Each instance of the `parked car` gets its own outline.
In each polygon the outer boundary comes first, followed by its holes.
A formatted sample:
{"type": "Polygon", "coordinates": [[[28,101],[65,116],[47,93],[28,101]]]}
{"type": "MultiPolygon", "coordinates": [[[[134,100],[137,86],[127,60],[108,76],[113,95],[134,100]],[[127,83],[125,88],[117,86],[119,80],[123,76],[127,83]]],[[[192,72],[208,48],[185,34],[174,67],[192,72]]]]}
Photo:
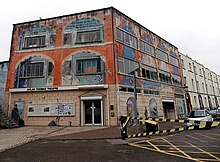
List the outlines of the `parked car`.
{"type": "MultiPolygon", "coordinates": [[[[189,114],[188,120],[201,121],[213,121],[213,117],[212,116],[209,112],[208,110],[204,109],[200,110],[192,110],[189,114]]],[[[191,122],[187,123],[187,126],[199,126],[199,123],[189,123],[191,122]]]]}
{"type": "Polygon", "coordinates": [[[213,121],[220,121],[220,108],[219,108],[215,110],[210,110],[209,112],[212,116],[213,117],[213,121]]]}

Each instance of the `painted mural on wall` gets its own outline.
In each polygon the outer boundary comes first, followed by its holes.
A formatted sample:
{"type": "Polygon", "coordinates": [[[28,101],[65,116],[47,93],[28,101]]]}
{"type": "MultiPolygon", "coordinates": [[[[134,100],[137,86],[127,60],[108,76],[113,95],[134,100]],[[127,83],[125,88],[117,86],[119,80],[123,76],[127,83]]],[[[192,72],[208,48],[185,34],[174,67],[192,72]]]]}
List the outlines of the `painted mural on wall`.
{"type": "Polygon", "coordinates": [[[85,85],[100,84],[104,84],[105,82],[105,77],[104,68],[105,70],[104,64],[105,66],[103,59],[98,55],[94,53],[88,52],[79,52],[79,53],[72,55],[65,60],[62,66],[62,85],[85,85]]]}
{"type": "Polygon", "coordinates": [[[178,94],[183,94],[184,92],[183,88],[179,86],[173,86],[173,92],[177,93],[178,94]]]}
{"type": "Polygon", "coordinates": [[[126,105],[127,103],[127,116],[131,116],[134,117],[134,110],[135,102],[135,98],[133,97],[129,97],[131,98],[128,98],[126,105]]]}
{"type": "Polygon", "coordinates": [[[177,100],[177,104],[176,102],[177,106],[177,114],[179,119],[183,118],[184,117],[184,113],[183,109],[182,100],[177,100]]]}
{"type": "Polygon", "coordinates": [[[31,49],[36,48],[49,47],[53,47],[55,42],[55,32],[50,28],[46,26],[40,25],[34,25],[34,26],[27,29],[20,35],[19,50],[31,49]]]}
{"type": "Polygon", "coordinates": [[[152,67],[156,67],[156,64],[155,60],[152,56],[144,55],[143,54],[142,63],[144,64],[152,66],[152,67]]]}
{"type": "Polygon", "coordinates": [[[74,45],[88,43],[98,43],[102,42],[104,37],[103,30],[103,26],[102,22],[94,18],[82,18],[74,21],[73,21],[66,26],[65,25],[64,32],[64,45],[74,45]]]}
{"type": "Polygon", "coordinates": [[[4,96],[4,92],[6,84],[7,75],[8,69],[8,64],[7,62],[3,62],[1,63],[0,64],[0,108],[3,108],[4,96]]]}
{"type": "Polygon", "coordinates": [[[161,90],[161,84],[157,82],[147,80],[143,80],[142,83],[145,89],[159,90],[161,90]]]}
{"type": "Polygon", "coordinates": [[[157,104],[156,100],[153,98],[151,99],[150,99],[149,103],[150,117],[154,117],[152,118],[157,117],[158,117],[157,104]]]}
{"type": "MultiPolygon", "coordinates": [[[[133,67],[132,61],[139,65],[140,68],[142,68],[142,74],[139,76],[143,78],[142,84],[143,83],[144,88],[157,89],[163,88],[163,90],[167,90],[170,92],[179,93],[183,93],[180,82],[182,76],[179,61],[178,49],[174,46],[145,28],[140,26],[133,22],[125,16],[118,14],[115,15],[116,21],[116,27],[117,39],[116,52],[118,55],[118,62],[119,72],[125,74],[131,74],[122,68],[123,63],[128,70],[132,65],[133,67]],[[164,82],[164,86],[165,88],[157,86],[157,81],[164,82]],[[150,75],[154,73],[159,76],[158,78],[150,75]],[[168,84],[174,84],[175,88],[170,87],[168,84]],[[172,82],[173,77],[175,81],[172,82]],[[145,73],[143,73],[143,68],[144,70],[145,73]]],[[[120,75],[119,80],[121,84],[125,84],[130,86],[132,85],[125,81],[129,80],[129,76],[124,76],[123,79],[120,75]]]]}
{"type": "Polygon", "coordinates": [[[16,70],[15,80],[14,85],[15,88],[30,88],[35,87],[52,86],[53,84],[54,66],[52,62],[48,59],[43,56],[39,55],[34,55],[36,56],[31,56],[23,61],[21,61],[16,70]]]}
{"type": "MultiPolygon", "coordinates": [[[[121,75],[119,76],[120,80],[120,84],[134,87],[135,83],[134,81],[134,77],[130,76],[123,76],[121,75]]],[[[138,79],[136,79],[136,87],[141,87],[141,85],[138,79]]]]}

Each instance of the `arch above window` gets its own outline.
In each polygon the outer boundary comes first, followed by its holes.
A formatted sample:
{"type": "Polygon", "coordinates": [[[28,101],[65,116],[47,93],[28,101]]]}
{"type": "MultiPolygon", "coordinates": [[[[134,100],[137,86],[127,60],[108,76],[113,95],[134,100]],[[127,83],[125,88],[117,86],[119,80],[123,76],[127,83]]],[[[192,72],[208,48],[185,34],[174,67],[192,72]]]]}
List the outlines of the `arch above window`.
{"type": "Polygon", "coordinates": [[[54,66],[52,62],[48,59],[40,55],[34,55],[36,56],[31,56],[23,61],[19,64],[16,70],[15,77],[14,87],[17,88],[29,88],[36,87],[49,86],[53,85],[53,74],[54,66]]]}
{"type": "Polygon", "coordinates": [[[33,26],[35,27],[31,27],[24,32],[25,33],[20,36],[20,42],[19,49],[21,50],[33,48],[38,48],[54,46],[55,38],[55,34],[53,30],[46,26],[33,26]]]}
{"type": "Polygon", "coordinates": [[[92,18],[83,18],[74,21],[67,25],[64,29],[64,45],[71,45],[89,43],[99,43],[103,41],[103,25],[99,20],[92,18]]]}
{"type": "Polygon", "coordinates": [[[157,104],[156,100],[153,98],[151,100],[150,98],[149,105],[150,113],[150,117],[158,117],[157,104]]]}
{"type": "Polygon", "coordinates": [[[101,22],[99,20],[92,18],[81,18],[83,19],[79,19],[72,22],[65,27],[65,31],[68,32],[66,31],[70,31],[74,29],[84,29],[82,30],[89,28],[94,28],[101,27],[103,26],[101,22]]]}
{"type": "Polygon", "coordinates": [[[101,84],[105,83],[104,62],[100,56],[95,53],[89,52],[84,52],[84,51],[72,55],[68,57],[65,61],[62,66],[62,85],[76,85],[95,84],[101,84]]]}

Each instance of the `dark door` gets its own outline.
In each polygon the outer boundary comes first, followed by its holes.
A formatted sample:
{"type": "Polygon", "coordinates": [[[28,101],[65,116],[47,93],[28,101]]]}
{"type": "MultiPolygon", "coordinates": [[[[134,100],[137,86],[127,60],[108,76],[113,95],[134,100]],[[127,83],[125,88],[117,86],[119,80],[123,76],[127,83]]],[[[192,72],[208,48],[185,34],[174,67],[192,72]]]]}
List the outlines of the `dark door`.
{"type": "Polygon", "coordinates": [[[102,113],[101,104],[101,100],[85,100],[84,103],[84,109],[85,117],[84,115],[85,124],[90,125],[98,125],[102,124],[102,113]]]}

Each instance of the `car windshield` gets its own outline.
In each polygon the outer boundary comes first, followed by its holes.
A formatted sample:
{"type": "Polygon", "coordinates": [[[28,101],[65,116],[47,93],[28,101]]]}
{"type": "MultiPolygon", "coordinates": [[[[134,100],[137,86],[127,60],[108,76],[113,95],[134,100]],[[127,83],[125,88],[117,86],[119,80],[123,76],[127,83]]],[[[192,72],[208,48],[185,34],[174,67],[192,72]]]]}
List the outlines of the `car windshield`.
{"type": "Polygon", "coordinates": [[[217,112],[217,110],[210,110],[209,112],[210,114],[214,114],[214,116],[217,112]]]}
{"type": "Polygon", "coordinates": [[[206,116],[205,111],[191,111],[189,115],[190,118],[197,117],[205,117],[206,116]]]}

